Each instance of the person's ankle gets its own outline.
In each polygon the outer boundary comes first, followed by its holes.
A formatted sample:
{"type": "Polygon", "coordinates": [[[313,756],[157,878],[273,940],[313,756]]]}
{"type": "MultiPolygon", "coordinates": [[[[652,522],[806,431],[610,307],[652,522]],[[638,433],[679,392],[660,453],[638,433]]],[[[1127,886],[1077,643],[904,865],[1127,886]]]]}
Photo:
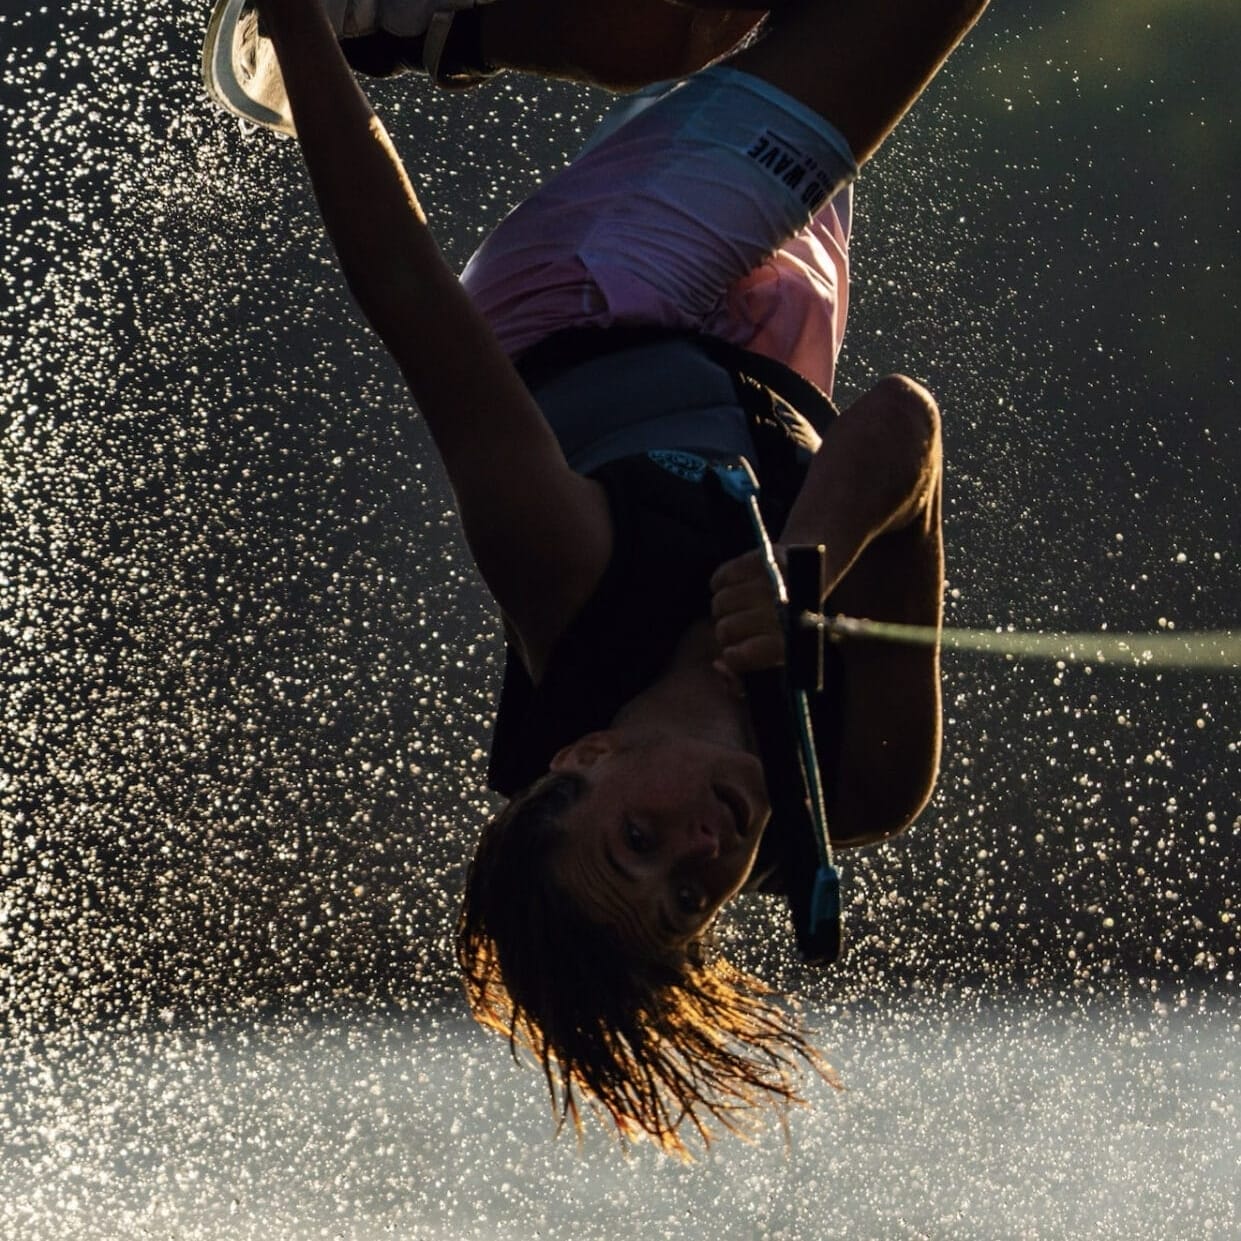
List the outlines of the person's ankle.
{"type": "Polygon", "coordinates": [[[382,29],[378,29],[368,34],[341,38],[340,45],[346,60],[354,71],[372,77],[389,77],[422,67],[425,36],[406,37],[394,35],[382,29]]]}
{"type": "Polygon", "coordinates": [[[454,89],[465,89],[501,71],[497,67],[488,63],[484,54],[483,21],[484,7],[477,6],[454,13],[446,42],[434,64],[424,63],[439,86],[454,89]]]}

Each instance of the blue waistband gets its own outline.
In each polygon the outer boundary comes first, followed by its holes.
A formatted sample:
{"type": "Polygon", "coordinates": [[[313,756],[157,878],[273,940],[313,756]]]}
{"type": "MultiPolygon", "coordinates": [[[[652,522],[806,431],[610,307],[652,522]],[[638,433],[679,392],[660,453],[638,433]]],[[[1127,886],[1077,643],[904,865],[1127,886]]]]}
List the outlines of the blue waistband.
{"type": "Polygon", "coordinates": [[[739,400],[731,373],[687,340],[672,340],[640,345],[581,362],[533,387],[533,394],[553,430],[572,469],[587,475],[605,463],[656,449],[678,449],[710,456],[745,456],[753,460],[755,451],[747,416],[739,400]]]}

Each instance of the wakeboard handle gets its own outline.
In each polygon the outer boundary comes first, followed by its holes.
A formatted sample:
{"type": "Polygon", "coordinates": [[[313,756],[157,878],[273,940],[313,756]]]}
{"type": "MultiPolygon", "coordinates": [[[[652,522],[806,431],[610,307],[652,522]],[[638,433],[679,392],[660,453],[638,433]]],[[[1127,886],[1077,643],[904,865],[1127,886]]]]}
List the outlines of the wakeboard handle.
{"type": "MultiPolygon", "coordinates": [[[[833,858],[808,696],[822,689],[824,619],[821,613],[822,547],[800,547],[789,549],[787,578],[778,563],[758,505],[759,484],[748,462],[740,457],[710,465],[720,493],[738,506],[749,529],[745,542],[759,550],[772,587],[785,636],[787,671],[779,668],[745,675],[744,681],[774,812],[785,818],[804,843],[809,837],[818,866],[807,891],[802,876],[788,875],[790,906],[801,954],[808,963],[828,965],[839,958],[843,938],[840,875],[833,858]]],[[[726,522],[739,539],[746,533],[735,520],[726,522]]]]}

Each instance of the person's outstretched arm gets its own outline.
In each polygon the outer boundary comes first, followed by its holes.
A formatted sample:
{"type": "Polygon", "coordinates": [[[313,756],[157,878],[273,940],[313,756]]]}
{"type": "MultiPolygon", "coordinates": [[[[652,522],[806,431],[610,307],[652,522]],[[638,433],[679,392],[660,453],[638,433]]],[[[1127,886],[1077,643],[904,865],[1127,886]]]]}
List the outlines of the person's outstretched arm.
{"type": "Polygon", "coordinates": [[[400,367],[431,432],[456,494],[464,529],[478,567],[501,606],[521,630],[574,608],[589,592],[610,555],[610,519],[600,487],[572,472],[536,404],[438,250],[412,185],[388,137],[345,62],[318,0],[262,0],[261,16],[275,46],[316,198],[352,294],[400,367]]]}

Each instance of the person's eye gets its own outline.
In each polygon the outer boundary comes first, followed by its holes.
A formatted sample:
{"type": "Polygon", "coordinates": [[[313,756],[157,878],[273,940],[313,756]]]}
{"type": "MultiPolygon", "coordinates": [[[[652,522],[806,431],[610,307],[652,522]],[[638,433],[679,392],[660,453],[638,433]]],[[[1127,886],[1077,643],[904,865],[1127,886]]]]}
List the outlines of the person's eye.
{"type": "Polygon", "coordinates": [[[632,820],[626,819],[624,823],[624,835],[627,846],[635,853],[646,853],[652,848],[651,838],[632,820]]]}
{"type": "Polygon", "coordinates": [[[687,884],[682,884],[677,886],[675,894],[676,904],[679,911],[688,915],[694,915],[703,912],[707,903],[705,893],[693,885],[687,884]]]}

